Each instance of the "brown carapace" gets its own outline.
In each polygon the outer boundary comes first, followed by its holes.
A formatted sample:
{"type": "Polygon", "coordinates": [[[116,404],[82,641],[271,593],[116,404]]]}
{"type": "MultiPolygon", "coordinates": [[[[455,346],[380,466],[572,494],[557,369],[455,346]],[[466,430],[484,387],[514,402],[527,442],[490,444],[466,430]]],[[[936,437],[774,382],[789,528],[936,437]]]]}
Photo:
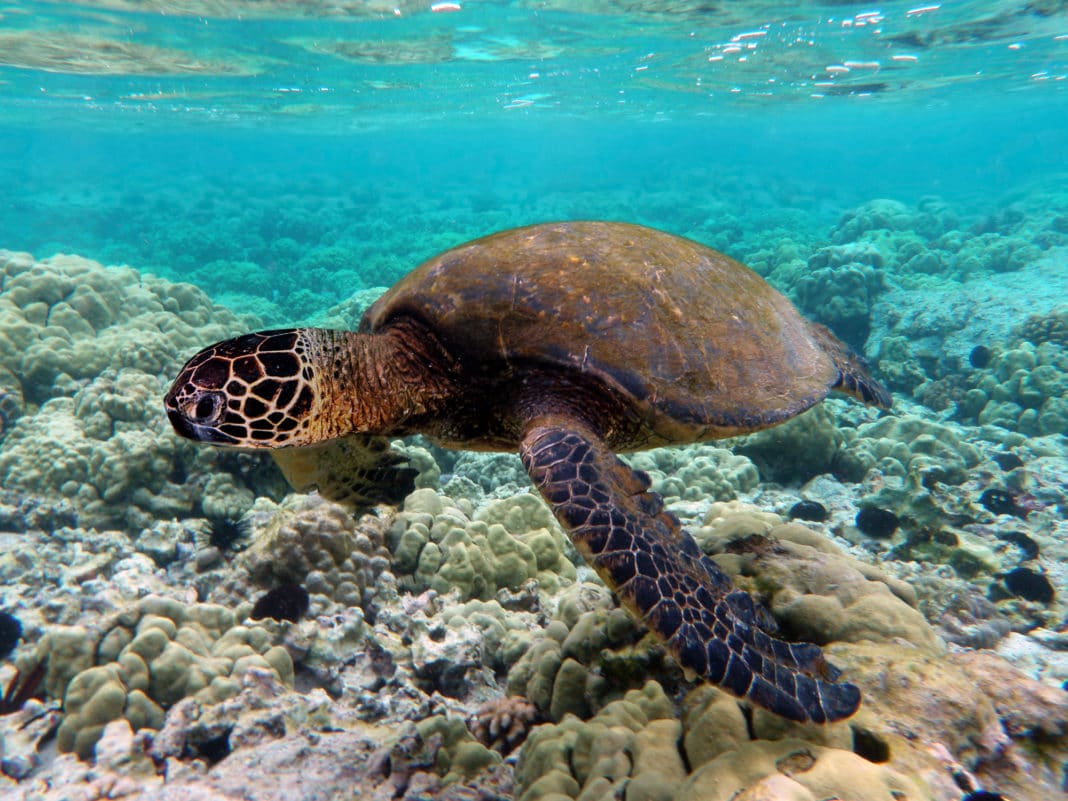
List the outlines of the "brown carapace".
{"type": "Polygon", "coordinates": [[[861,360],[826,329],[803,318],[789,301],[748,268],[695,242],[644,227],[611,222],[562,222],[504,231],[451,249],[416,268],[367,310],[358,332],[298,329],[251,334],[209,347],[188,362],[165,399],[166,410],[176,432],[191,439],[234,447],[270,449],[292,484],[354,505],[398,501],[411,486],[413,472],[389,448],[387,437],[420,433],[453,448],[518,451],[533,482],[581,553],[630,610],[659,635],[680,664],[731,692],[792,720],[823,723],[849,717],[861,702],[858,688],[842,681],[815,644],[785,642],[761,625],[768,619],[699,548],[650,487],[648,476],[629,468],[614,453],[721,438],[771,426],[795,416],[837,390],[886,409],[891,397],[867,372],[861,360]]]}

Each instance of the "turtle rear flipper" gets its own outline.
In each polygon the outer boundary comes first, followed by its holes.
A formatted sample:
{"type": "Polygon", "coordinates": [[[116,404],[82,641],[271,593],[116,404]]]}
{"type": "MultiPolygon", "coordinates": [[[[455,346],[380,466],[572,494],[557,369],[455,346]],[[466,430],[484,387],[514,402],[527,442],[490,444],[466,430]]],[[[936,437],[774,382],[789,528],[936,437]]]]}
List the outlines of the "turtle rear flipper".
{"type": "Polygon", "coordinates": [[[300,493],[316,489],[324,498],[353,507],[366,507],[381,503],[398,505],[414,488],[416,470],[407,466],[404,456],[392,450],[386,437],[363,434],[354,434],[313,446],[272,450],[272,455],[289,483],[300,493]]]}
{"type": "Polygon", "coordinates": [[[628,607],[641,617],[665,642],[678,662],[708,681],[793,721],[825,723],[853,715],[860,703],[860,691],[852,684],[834,682],[840,672],[826,661],[818,646],[808,643],[790,643],[776,639],[758,627],[755,605],[746,593],[734,589],[731,580],[702,551],[674,515],[664,510],[660,496],[650,491],[648,478],[625,465],[590,429],[574,418],[549,414],[528,423],[519,451],[531,478],[583,556],[628,607]]]}
{"type": "Polygon", "coordinates": [[[852,396],[863,403],[887,410],[891,408],[892,398],[889,392],[872,377],[864,360],[848,346],[840,340],[825,326],[807,320],[807,325],[814,340],[819,343],[835,365],[837,375],[829,388],[852,396]]]}

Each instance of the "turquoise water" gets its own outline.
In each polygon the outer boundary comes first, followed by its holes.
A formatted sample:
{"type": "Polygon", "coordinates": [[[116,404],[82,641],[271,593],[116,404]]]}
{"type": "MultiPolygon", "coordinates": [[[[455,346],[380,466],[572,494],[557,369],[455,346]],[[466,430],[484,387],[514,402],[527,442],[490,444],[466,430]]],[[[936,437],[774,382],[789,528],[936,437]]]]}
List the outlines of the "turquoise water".
{"type": "Polygon", "coordinates": [[[225,299],[229,274],[240,274],[241,291],[282,304],[270,314],[302,318],[364,286],[387,285],[420,260],[445,247],[490,230],[554,218],[597,217],[638,221],[696,237],[746,260],[755,248],[751,234],[775,229],[803,237],[822,237],[846,210],[877,197],[912,203],[936,194],[964,215],[982,215],[1036,192],[1056,191],[1068,164],[1068,24],[1062,7],[1017,3],[818,5],[647,3],[627,15],[597,3],[463,3],[459,11],[431,11],[428,2],[385,7],[351,3],[363,16],[323,15],[326,5],[241,3],[142,4],[119,2],[19,3],[0,12],[0,244],[42,257],[64,250],[190,280],[225,299]],[[327,285],[285,305],[315,252],[327,285]]]}

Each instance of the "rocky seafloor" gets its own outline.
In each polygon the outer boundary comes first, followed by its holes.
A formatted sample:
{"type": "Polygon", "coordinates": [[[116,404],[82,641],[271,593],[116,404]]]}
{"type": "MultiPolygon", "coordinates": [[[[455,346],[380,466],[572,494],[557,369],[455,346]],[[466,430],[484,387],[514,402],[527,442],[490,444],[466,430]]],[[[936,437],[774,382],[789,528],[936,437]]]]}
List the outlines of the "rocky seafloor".
{"type": "MultiPolygon", "coordinates": [[[[15,799],[297,799],[360,798],[681,801],[948,801],[963,798],[1050,799],[1068,788],[1068,215],[1051,205],[1011,206],[986,219],[964,222],[933,197],[915,206],[876,200],[846,214],[824,242],[754,241],[744,258],[805,309],[861,348],[896,395],[894,410],[884,414],[835,398],[781,427],[736,440],[631,455],[709,555],[768,608],[787,637],[815,641],[863,692],[864,704],[852,719],[824,727],[791,724],[684,675],[583,564],[512,456],[447,452],[419,439],[398,443],[418,471],[417,490],[400,505],[355,515],[314,495],[291,494],[269,459],[193,446],[171,434],[159,400],[182,361],[205,344],[262,325],[217,305],[199,288],[80,258],[0,251],[0,689],[0,797],[15,799]]],[[[325,312],[321,322],[350,326],[374,293],[366,291],[325,312]]]]}

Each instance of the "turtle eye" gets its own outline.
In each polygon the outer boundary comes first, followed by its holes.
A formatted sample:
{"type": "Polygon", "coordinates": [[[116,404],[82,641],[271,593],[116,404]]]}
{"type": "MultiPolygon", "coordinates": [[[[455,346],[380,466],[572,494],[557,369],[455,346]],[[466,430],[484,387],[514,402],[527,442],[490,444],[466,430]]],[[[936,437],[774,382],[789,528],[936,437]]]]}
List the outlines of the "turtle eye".
{"type": "Polygon", "coordinates": [[[223,407],[223,400],[220,393],[205,393],[195,400],[187,404],[185,411],[188,418],[194,423],[212,423],[216,421],[223,407]]]}

